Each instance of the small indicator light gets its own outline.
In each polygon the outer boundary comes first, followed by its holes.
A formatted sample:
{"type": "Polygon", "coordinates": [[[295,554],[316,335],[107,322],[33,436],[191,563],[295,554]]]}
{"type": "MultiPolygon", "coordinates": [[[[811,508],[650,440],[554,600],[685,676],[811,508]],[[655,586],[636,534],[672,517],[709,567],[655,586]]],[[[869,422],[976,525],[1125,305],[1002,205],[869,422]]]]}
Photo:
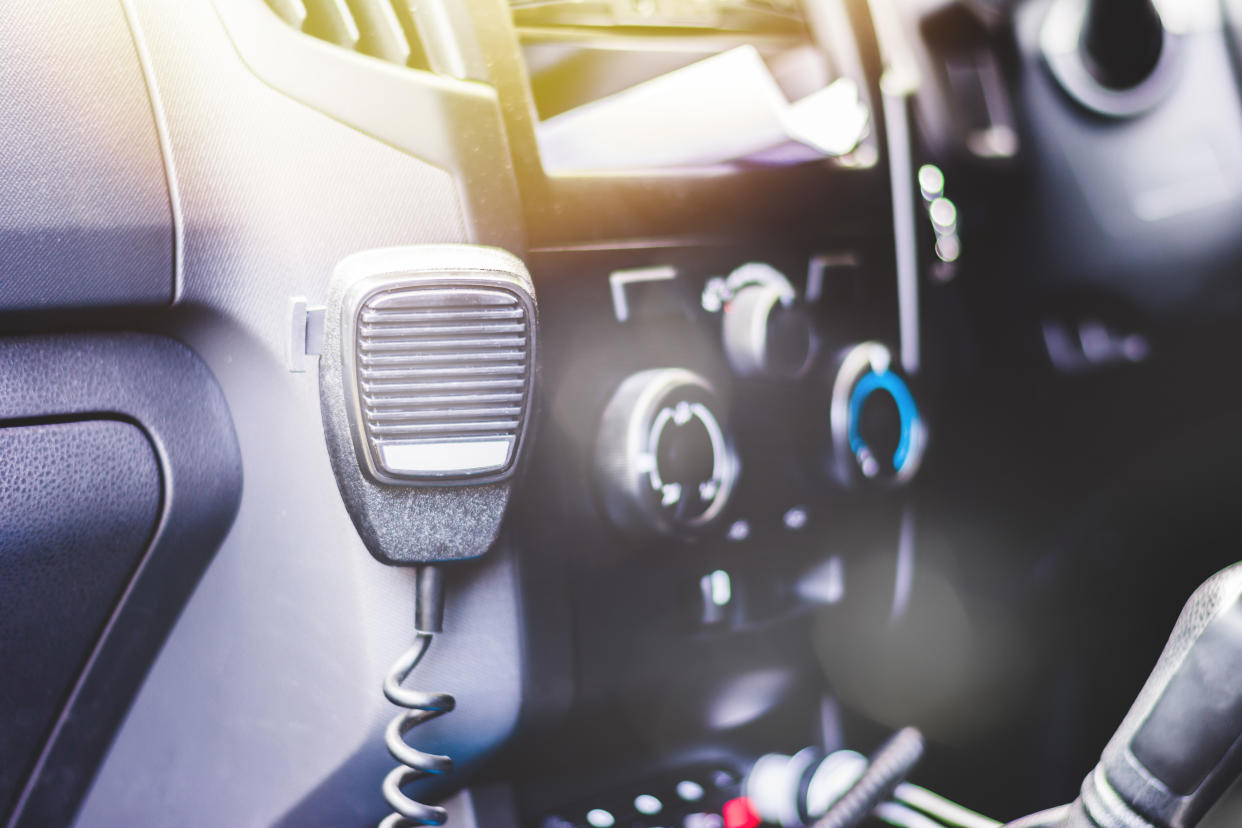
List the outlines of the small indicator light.
{"type": "Polygon", "coordinates": [[[722,814],[725,828],[758,828],[761,824],[761,819],[756,813],[750,799],[746,797],[740,797],[727,801],[723,807],[722,814]]]}

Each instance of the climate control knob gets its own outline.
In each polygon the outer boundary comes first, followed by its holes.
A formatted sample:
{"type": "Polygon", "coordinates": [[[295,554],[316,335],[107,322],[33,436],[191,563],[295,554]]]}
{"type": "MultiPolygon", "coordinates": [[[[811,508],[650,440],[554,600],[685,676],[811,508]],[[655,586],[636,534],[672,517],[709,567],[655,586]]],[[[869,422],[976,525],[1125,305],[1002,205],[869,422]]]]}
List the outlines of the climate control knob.
{"type": "Polygon", "coordinates": [[[733,492],[738,472],[738,463],[729,434],[726,410],[708,380],[682,368],[649,369],[632,375],[621,383],[603,412],[596,448],[596,464],[603,507],[613,523],[624,530],[647,535],[691,535],[712,523],[722,514],[733,492]]]}
{"type": "Polygon", "coordinates": [[[926,431],[915,400],[906,382],[892,365],[891,354],[885,346],[873,341],[851,347],[842,357],[833,387],[830,415],[834,462],[837,475],[845,482],[870,481],[894,484],[904,483],[915,475],[921,463],[926,442],[926,431]]]}
{"type": "Polygon", "coordinates": [[[735,371],[742,376],[796,377],[803,373],[811,361],[813,342],[810,322],[803,308],[797,304],[794,289],[784,275],[767,265],[759,263],[750,263],[735,270],[724,283],[732,298],[723,306],[722,334],[725,352],[735,371]]]}

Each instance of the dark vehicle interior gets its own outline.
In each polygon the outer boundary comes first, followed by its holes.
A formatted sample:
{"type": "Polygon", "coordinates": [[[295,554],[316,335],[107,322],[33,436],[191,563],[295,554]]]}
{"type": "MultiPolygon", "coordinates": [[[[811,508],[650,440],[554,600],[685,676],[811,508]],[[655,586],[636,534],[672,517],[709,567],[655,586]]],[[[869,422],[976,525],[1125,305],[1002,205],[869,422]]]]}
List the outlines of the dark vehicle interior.
{"type": "Polygon", "coordinates": [[[909,828],[1220,828],[1242,824],[1242,578],[1242,387],[1235,375],[1242,330],[1242,1],[1215,0],[45,0],[8,4],[0,28],[0,822],[26,826],[455,826],[481,828],[732,828],[887,825],[909,828]]]}

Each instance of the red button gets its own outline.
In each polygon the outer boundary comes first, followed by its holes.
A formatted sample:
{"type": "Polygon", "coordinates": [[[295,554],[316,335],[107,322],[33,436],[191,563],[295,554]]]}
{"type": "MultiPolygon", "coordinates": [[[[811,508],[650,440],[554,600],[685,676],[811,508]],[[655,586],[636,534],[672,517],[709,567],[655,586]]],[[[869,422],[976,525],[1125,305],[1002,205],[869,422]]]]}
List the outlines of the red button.
{"type": "Polygon", "coordinates": [[[762,821],[755,811],[750,799],[746,797],[739,797],[729,801],[724,805],[722,813],[725,828],[757,828],[761,825],[762,821]]]}

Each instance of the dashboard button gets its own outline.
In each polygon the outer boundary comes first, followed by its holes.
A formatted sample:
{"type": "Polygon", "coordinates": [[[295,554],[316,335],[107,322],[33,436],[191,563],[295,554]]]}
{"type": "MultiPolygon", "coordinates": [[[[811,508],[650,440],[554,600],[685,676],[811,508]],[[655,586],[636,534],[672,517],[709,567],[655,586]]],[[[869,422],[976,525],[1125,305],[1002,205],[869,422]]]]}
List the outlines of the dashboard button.
{"type": "Polygon", "coordinates": [[[607,810],[597,808],[589,811],[586,815],[586,821],[593,828],[611,828],[615,823],[615,817],[607,810]]]}
{"type": "Polygon", "coordinates": [[[647,816],[658,814],[663,808],[663,803],[656,797],[649,794],[639,794],[634,801],[634,808],[639,813],[647,816]]]}
{"type": "Polygon", "coordinates": [[[735,486],[738,468],[723,404],[710,384],[700,376],[682,369],[669,368],[641,371],[623,381],[604,410],[596,450],[596,464],[604,510],[619,528],[645,534],[666,535],[688,535],[713,523],[723,513],[735,486]]]}
{"type": "Polygon", "coordinates": [[[703,798],[705,791],[701,785],[691,780],[681,780],[676,787],[676,791],[680,799],[686,802],[698,802],[703,798]]]}

